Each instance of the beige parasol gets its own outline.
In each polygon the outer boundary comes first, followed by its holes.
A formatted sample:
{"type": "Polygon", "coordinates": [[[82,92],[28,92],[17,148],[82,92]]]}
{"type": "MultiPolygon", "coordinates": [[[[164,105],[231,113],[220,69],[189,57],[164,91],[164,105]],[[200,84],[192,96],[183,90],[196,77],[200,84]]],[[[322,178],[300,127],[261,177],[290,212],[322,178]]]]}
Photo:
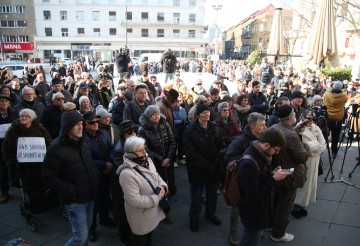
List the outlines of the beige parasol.
{"type": "Polygon", "coordinates": [[[305,58],[307,62],[313,64],[318,65],[327,57],[334,67],[338,64],[337,41],[336,37],[335,18],[333,0],[321,0],[319,7],[315,16],[310,35],[307,41],[307,45],[305,51],[305,58]]]}
{"type": "Polygon", "coordinates": [[[271,30],[270,35],[269,42],[267,50],[268,58],[269,61],[274,61],[278,54],[279,55],[284,55],[285,49],[285,38],[283,32],[282,8],[276,8],[275,11],[271,30]]]}

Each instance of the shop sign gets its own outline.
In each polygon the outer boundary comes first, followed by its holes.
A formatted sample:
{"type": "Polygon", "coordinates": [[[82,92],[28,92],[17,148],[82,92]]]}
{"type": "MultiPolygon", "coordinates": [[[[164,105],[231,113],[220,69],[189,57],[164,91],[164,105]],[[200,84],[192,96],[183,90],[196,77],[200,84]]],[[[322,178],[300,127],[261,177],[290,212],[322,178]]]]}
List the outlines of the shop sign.
{"type": "Polygon", "coordinates": [[[4,42],[2,45],[2,47],[4,51],[13,50],[33,50],[33,46],[32,43],[28,42],[27,43],[9,42],[4,42]]]}

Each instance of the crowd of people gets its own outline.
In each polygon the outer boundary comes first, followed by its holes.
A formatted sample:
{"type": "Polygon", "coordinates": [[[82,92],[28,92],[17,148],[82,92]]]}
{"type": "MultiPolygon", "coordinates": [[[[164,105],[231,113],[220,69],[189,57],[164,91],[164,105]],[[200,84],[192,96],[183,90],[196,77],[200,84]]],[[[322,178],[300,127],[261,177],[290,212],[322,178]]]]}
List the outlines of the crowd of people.
{"type": "Polygon", "coordinates": [[[347,102],[357,99],[358,81],[334,81],[320,74],[300,75],[291,68],[284,71],[267,63],[266,59],[254,69],[249,66],[224,63],[206,63],[205,70],[218,75],[210,88],[205,88],[201,79],[196,80],[194,84],[182,80],[181,74],[183,70],[170,50],[166,51],[160,61],[166,80],[158,81],[156,74],[152,72],[150,63],[141,64],[141,78],[131,77],[128,54],[121,49],[116,59],[116,71],[109,71],[106,67],[99,69],[95,79],[91,73],[84,71],[81,61],[67,69],[50,70],[52,81],[46,81],[46,73],[42,68],[32,69],[21,78],[12,75],[10,70],[1,71],[0,106],[0,124],[6,126],[7,131],[1,139],[1,203],[6,203],[10,198],[10,186],[19,186],[19,171],[23,174],[34,172],[37,163],[19,163],[17,139],[32,137],[43,138],[47,149],[41,172],[25,181],[24,185],[32,185],[33,181],[58,193],[72,228],[72,237],[66,245],[86,245],[87,241],[98,241],[97,223],[107,226],[118,226],[120,238],[126,245],[150,245],[153,232],[161,221],[171,224],[176,220],[170,210],[163,211],[159,205],[163,197],[173,197],[177,193],[175,169],[181,165],[186,165],[190,187],[189,224],[191,231],[200,231],[200,215],[205,202],[205,218],[214,225],[219,225],[223,222],[216,214],[218,195],[222,192],[227,163],[239,159],[238,174],[240,190],[245,202],[231,208],[229,240],[232,245],[257,245],[264,229],[271,229],[271,240],[287,242],[294,240],[294,235],[286,232],[290,214],[297,219],[307,215],[306,206],[316,202],[317,180],[321,153],[326,149],[326,142],[330,133],[333,158],[337,155],[339,138],[345,114],[344,107],[347,102]],[[224,82],[226,77],[237,85],[237,91],[231,94],[224,82]],[[112,72],[120,78],[117,88],[114,88],[112,72]],[[241,157],[250,154],[258,164],[241,157]],[[239,220],[244,225],[244,232],[238,233],[239,220]],[[324,117],[318,117],[325,112],[324,117]]]}

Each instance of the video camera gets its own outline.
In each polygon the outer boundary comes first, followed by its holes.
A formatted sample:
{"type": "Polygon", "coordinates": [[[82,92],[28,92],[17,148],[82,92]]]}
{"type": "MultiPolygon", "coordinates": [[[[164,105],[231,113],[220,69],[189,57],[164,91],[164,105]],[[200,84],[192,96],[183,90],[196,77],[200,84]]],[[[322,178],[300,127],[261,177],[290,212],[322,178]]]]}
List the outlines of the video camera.
{"type": "Polygon", "coordinates": [[[322,108],[314,107],[310,108],[314,111],[315,115],[313,116],[313,120],[324,119],[326,119],[327,111],[327,107],[323,105],[323,106],[320,107],[322,108]]]}
{"type": "Polygon", "coordinates": [[[358,104],[354,102],[353,102],[350,104],[352,109],[350,114],[352,115],[350,116],[356,117],[358,112],[359,104],[358,104]]]}

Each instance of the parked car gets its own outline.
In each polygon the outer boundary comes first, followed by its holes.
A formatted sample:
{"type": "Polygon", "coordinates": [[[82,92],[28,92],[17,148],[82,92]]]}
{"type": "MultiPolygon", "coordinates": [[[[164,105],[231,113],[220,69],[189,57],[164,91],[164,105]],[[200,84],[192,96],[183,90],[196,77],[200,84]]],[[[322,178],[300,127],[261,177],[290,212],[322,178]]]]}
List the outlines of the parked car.
{"type": "Polygon", "coordinates": [[[12,72],[14,76],[15,75],[20,78],[24,75],[24,71],[25,65],[15,64],[5,64],[0,66],[1,69],[5,69],[9,68],[12,72]]]}

